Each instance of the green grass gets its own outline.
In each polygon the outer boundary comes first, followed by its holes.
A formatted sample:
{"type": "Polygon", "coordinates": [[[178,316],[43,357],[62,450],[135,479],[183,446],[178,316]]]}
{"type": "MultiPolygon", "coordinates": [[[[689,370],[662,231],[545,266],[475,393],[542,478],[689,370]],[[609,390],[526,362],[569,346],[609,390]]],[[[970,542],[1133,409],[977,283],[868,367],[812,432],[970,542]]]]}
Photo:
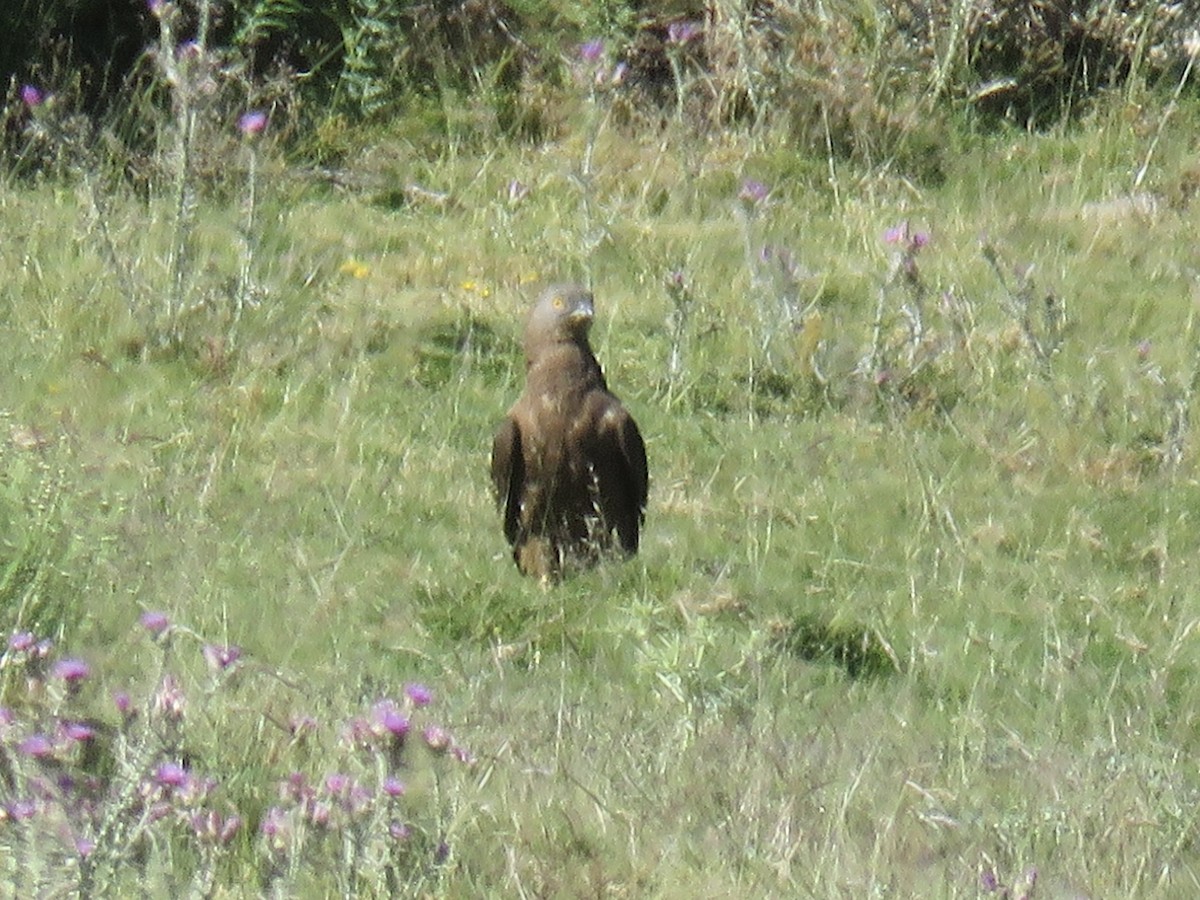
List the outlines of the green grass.
{"type": "MultiPolygon", "coordinates": [[[[434,685],[443,720],[480,760],[435,792],[452,857],[421,885],[442,896],[977,896],[981,870],[1017,884],[1033,866],[1045,896],[1185,896],[1197,890],[1197,749],[1197,467],[1191,428],[1195,410],[1194,208],[1163,208],[1153,223],[1091,206],[1125,190],[1147,147],[1113,112],[1055,134],[957,135],[944,185],[922,187],[883,172],[839,171],[838,190],[766,140],[644,142],[601,132],[589,222],[575,181],[581,143],[417,159],[402,143],[374,157],[385,179],[451,193],[443,207],[326,192],[279,167],[265,190],[260,276],[267,293],[228,338],[228,282],[236,270],[237,202],[202,201],[185,338],[178,350],[140,352],[139,313],[163,296],[170,231],[166,209],[116,195],[108,227],[142,293],[129,299],[105,256],[86,202],[67,186],[0,187],[0,346],[0,624],[52,635],[97,672],[78,703],[109,722],[111,689],[153,686],[154,654],[135,624],[141,611],[158,608],[212,641],[238,644],[254,664],[234,686],[194,697],[189,746],[251,819],[274,800],[274,780],[299,766],[320,773],[338,765],[330,732],[302,759],[277,723],[306,712],[328,726],[413,679],[434,685]],[[543,591],[511,565],[485,474],[492,427],[520,390],[519,320],[539,281],[587,276],[597,293],[596,347],[611,382],[646,434],[653,483],[642,554],[543,591]],[[852,371],[870,347],[876,299],[890,262],[882,231],[906,218],[933,237],[918,259],[930,289],[925,325],[945,338],[936,297],[953,287],[974,309],[970,338],[894,389],[852,371]],[[821,386],[812,383],[788,333],[763,360],[734,198],[744,176],[774,188],[754,240],[789,247],[811,274],[803,289],[822,313],[821,386]],[[1063,345],[1044,367],[1024,343],[978,246],[985,234],[1067,307],[1063,345]],[[680,383],[668,389],[667,271],[682,267],[695,298],[680,383]],[[1164,464],[1173,421],[1183,421],[1181,460],[1164,464]],[[520,205],[506,199],[514,177],[532,189],[520,205]]],[[[1185,170],[1197,111],[1183,108],[1158,146],[1150,187],[1168,197],[1185,170]]],[[[227,896],[254,895],[260,857],[247,834],[219,871],[227,896]]],[[[175,653],[190,691],[202,692],[203,663],[185,644],[175,653]]],[[[335,891],[334,876],[316,868],[296,884],[312,897],[335,891]]],[[[5,704],[23,703],[16,677],[2,681],[5,704]]]]}

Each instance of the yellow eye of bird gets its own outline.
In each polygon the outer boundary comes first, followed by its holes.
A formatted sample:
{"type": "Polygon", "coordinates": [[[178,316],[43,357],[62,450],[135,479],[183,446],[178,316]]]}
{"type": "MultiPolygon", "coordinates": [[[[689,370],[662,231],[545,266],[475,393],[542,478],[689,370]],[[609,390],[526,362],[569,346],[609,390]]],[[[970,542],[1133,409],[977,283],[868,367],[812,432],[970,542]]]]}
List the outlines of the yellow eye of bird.
{"type": "Polygon", "coordinates": [[[565,304],[564,298],[556,296],[553,301],[553,306],[557,309],[562,309],[565,304]]]}

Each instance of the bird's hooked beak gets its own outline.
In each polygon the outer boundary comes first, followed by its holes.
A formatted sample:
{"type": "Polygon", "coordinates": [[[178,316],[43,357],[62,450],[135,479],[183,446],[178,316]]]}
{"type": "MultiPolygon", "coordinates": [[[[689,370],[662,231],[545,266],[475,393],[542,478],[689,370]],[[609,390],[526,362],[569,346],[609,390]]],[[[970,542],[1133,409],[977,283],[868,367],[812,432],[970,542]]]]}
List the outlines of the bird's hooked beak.
{"type": "Polygon", "coordinates": [[[592,321],[594,317],[594,306],[591,297],[580,299],[569,314],[568,318],[572,325],[578,327],[587,327],[592,321]]]}

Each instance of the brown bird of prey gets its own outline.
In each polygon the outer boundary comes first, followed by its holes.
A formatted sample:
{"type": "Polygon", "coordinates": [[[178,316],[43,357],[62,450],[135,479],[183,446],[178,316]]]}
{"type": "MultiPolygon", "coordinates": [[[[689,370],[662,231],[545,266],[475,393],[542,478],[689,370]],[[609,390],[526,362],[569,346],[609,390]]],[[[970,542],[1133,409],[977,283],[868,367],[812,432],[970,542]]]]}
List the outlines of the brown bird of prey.
{"type": "Polygon", "coordinates": [[[625,555],[636,554],[648,495],[648,470],[644,443],[636,423],[609,388],[587,338],[594,316],[593,295],[579,285],[560,285],[547,288],[530,312],[525,329],[526,384],[523,392],[495,433],[490,468],[497,499],[503,514],[504,531],[519,570],[546,582],[558,580],[568,568],[592,565],[616,542],[625,555]]]}

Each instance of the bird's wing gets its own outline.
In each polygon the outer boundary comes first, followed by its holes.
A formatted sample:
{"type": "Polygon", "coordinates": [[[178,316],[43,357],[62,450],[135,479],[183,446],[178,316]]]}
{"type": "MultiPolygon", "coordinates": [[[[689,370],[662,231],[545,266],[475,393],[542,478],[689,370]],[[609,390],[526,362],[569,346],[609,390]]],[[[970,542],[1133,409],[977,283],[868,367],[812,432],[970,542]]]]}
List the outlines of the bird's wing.
{"type": "Polygon", "coordinates": [[[617,400],[610,395],[605,410],[596,423],[595,440],[600,454],[597,460],[599,497],[604,515],[611,527],[615,528],[623,549],[630,554],[638,550],[640,526],[643,522],[648,493],[648,470],[645,446],[639,430],[634,420],[617,400]]]}
{"type": "Polygon", "coordinates": [[[498,427],[494,436],[491,459],[491,474],[497,503],[503,511],[505,536],[511,545],[517,538],[520,510],[520,498],[524,485],[524,464],[520,431],[517,421],[509,415],[498,427]]]}
{"type": "Polygon", "coordinates": [[[648,499],[648,464],[644,441],[635,420],[622,407],[618,421],[615,425],[617,444],[624,462],[631,493],[643,518],[648,499]]]}

